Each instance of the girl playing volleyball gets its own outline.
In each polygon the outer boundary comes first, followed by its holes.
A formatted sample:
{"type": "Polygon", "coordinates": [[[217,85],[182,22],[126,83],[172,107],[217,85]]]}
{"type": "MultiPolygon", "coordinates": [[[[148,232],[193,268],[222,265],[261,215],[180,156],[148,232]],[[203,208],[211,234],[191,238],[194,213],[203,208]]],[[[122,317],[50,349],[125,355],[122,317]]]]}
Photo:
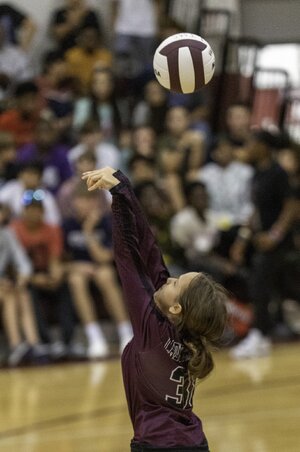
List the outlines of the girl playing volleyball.
{"type": "Polygon", "coordinates": [[[122,365],[123,377],[129,411],[134,430],[134,437],[131,443],[131,452],[154,451],[209,451],[201,421],[192,411],[193,394],[196,380],[206,377],[214,367],[209,345],[219,340],[225,327],[227,316],[225,304],[226,298],[224,290],[207,276],[193,272],[184,274],[177,278],[170,278],[155,240],[127,178],[119,171],[107,167],[102,169],[84,173],[82,177],[87,182],[88,190],[103,189],[110,190],[113,197],[112,207],[113,219],[113,236],[115,259],[133,327],[134,337],[124,350],[122,357],[122,365]]]}

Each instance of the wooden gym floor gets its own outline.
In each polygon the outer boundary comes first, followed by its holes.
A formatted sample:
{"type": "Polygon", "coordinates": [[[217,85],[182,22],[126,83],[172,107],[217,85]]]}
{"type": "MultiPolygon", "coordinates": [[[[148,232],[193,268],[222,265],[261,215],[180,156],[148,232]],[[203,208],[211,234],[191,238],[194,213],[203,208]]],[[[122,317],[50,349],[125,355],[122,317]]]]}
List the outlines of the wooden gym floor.
{"type": "MultiPolygon", "coordinates": [[[[69,364],[43,367],[0,371],[0,452],[128,452],[132,431],[128,416],[122,384],[119,359],[105,362],[69,364]]],[[[212,452],[300,452],[300,343],[285,345],[277,345],[271,357],[237,363],[231,362],[225,352],[220,352],[216,357],[217,367],[213,375],[197,387],[195,398],[195,410],[202,419],[212,452]]]]}

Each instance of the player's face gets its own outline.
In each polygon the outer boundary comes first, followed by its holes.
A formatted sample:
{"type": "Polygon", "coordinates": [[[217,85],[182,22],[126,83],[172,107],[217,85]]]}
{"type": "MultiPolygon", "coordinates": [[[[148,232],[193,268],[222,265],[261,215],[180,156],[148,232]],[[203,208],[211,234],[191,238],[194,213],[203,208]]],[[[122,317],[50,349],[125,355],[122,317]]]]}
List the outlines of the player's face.
{"type": "MultiPolygon", "coordinates": [[[[188,286],[193,279],[200,274],[197,272],[190,272],[183,274],[178,278],[168,278],[167,282],[154,294],[154,300],[159,308],[165,315],[170,316],[173,307],[178,304],[178,299],[180,295],[188,286]]],[[[180,314],[181,310],[180,308],[178,314],[180,314]]]]}

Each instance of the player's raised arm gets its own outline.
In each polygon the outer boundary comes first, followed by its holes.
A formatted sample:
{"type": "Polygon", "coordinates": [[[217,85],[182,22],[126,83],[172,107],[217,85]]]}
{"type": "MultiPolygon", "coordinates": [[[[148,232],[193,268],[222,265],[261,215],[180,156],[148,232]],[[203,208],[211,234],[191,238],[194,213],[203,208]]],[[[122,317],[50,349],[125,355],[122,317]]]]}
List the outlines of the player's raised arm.
{"type": "Polygon", "coordinates": [[[139,211],[137,202],[132,191],[128,179],[122,173],[111,168],[104,168],[92,172],[84,173],[83,177],[87,182],[88,190],[94,190],[100,188],[110,190],[113,196],[112,210],[113,214],[113,242],[115,259],[132,323],[135,334],[142,329],[143,320],[149,306],[149,304],[156,289],[151,279],[149,269],[153,274],[160,273],[161,285],[165,282],[168,276],[168,271],[161,265],[161,258],[155,262],[154,253],[151,257],[152,244],[154,240],[149,227],[143,217],[143,222],[139,217],[143,214],[139,211]],[[151,246],[147,262],[143,259],[141,250],[147,249],[151,246]],[[151,241],[148,242],[151,234],[151,241]],[[146,233],[149,229],[149,235],[146,233]],[[138,222],[141,227],[138,227],[138,222]]]}
{"type": "Polygon", "coordinates": [[[91,189],[101,188],[113,190],[112,194],[123,197],[127,204],[124,209],[130,208],[135,218],[137,237],[137,244],[140,255],[147,269],[148,274],[155,289],[159,288],[169,275],[163,260],[161,252],[158,246],[145,216],[135,195],[128,179],[121,171],[116,171],[111,168],[110,169],[96,170],[85,174],[85,177],[91,186],[91,189]],[[105,177],[112,178],[106,181],[105,182],[105,177]],[[107,175],[109,171],[110,176],[107,175]],[[92,182],[94,183],[92,188],[92,182]]]}

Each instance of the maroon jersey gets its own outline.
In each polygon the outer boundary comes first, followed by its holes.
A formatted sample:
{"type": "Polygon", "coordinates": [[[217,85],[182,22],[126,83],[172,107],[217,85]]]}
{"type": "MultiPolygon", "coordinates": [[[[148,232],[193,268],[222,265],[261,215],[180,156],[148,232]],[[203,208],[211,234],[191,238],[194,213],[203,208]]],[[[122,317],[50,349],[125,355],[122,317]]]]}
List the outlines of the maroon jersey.
{"type": "Polygon", "coordinates": [[[118,170],[114,175],[121,182],[111,190],[113,197],[112,209],[113,213],[113,240],[116,263],[134,332],[134,337],[124,350],[122,357],[123,378],[130,415],[134,430],[134,442],[160,447],[193,446],[200,445],[204,439],[201,421],[192,411],[192,402],[195,384],[195,380],[190,377],[187,371],[187,350],[181,342],[174,326],[157,308],[153,300],[153,295],[166,281],[169,275],[153,235],[135,196],[128,179],[118,170]]]}

